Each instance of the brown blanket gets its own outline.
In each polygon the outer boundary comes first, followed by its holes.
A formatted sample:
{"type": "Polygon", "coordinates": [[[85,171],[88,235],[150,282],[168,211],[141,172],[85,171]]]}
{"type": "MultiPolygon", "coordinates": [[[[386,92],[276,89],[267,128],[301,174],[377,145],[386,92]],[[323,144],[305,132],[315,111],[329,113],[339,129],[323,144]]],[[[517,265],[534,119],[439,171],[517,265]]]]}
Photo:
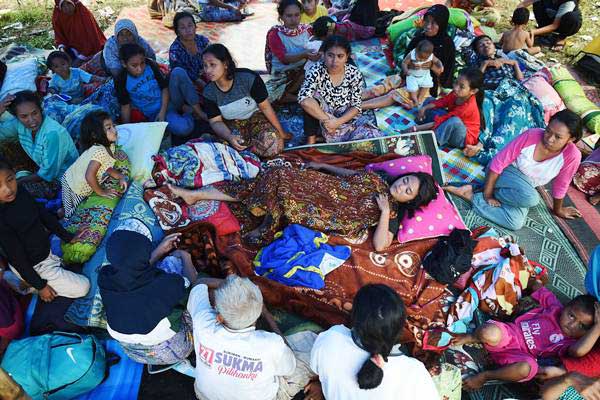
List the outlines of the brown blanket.
{"type": "MultiPolygon", "coordinates": [[[[261,287],[265,301],[268,305],[296,313],[326,327],[335,324],[347,323],[354,296],[363,285],[370,283],[381,283],[389,285],[401,295],[407,307],[408,322],[402,340],[420,345],[424,331],[430,328],[445,326],[446,315],[443,310],[451,293],[442,285],[425,274],[420,262],[438,239],[421,240],[403,244],[395,243],[383,253],[374,252],[370,238],[361,245],[352,244],[352,255],[343,265],[326,276],[324,290],[318,290],[287,286],[255,275],[252,265],[256,250],[242,244],[240,233],[215,237],[212,230],[204,224],[186,227],[181,247],[191,249],[195,261],[207,266],[213,275],[220,267],[220,275],[234,273],[249,277],[261,287]],[[220,257],[226,254],[226,260],[220,257]]],[[[382,161],[398,157],[397,155],[375,156],[369,153],[355,153],[351,155],[323,154],[313,150],[304,150],[284,154],[287,160],[300,160],[324,162],[334,165],[355,168],[360,168],[369,163],[382,161]]],[[[329,243],[349,245],[345,240],[332,236],[329,243]]]]}

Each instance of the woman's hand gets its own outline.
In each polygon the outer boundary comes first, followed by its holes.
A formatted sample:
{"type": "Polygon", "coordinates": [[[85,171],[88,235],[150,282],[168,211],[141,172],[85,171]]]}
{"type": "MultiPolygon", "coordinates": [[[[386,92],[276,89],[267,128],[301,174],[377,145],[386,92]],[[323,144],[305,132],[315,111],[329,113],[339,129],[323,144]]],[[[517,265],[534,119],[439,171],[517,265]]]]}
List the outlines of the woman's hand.
{"type": "Polygon", "coordinates": [[[128,183],[127,179],[123,176],[119,179],[119,184],[121,189],[121,193],[125,193],[128,187],[128,183]]]}
{"type": "Polygon", "coordinates": [[[501,205],[500,201],[499,201],[492,195],[489,196],[485,195],[484,196],[484,197],[486,201],[490,206],[495,207],[500,207],[501,205]]]}
{"type": "Polygon", "coordinates": [[[50,285],[46,284],[46,286],[42,289],[38,291],[38,294],[41,300],[45,302],[50,302],[54,300],[57,296],[56,292],[50,285]]]}
{"type": "Polygon", "coordinates": [[[322,57],[321,53],[319,52],[312,53],[312,52],[307,51],[305,55],[305,57],[309,60],[314,62],[319,61],[322,57]]]}
{"type": "Polygon", "coordinates": [[[155,119],[156,122],[164,122],[166,117],[166,112],[161,112],[163,111],[159,112],[155,119]]]}
{"type": "Polygon", "coordinates": [[[339,120],[336,118],[330,118],[330,119],[323,121],[323,127],[330,133],[332,133],[336,131],[340,125],[339,120]]]}
{"type": "Polygon", "coordinates": [[[382,213],[387,212],[389,215],[390,210],[388,198],[387,194],[378,194],[376,197],[376,201],[379,208],[382,213]]]}
{"type": "Polygon", "coordinates": [[[109,199],[113,199],[119,197],[121,193],[114,189],[105,189],[107,190],[103,190],[97,194],[101,195],[99,196],[109,199]]]}
{"type": "Polygon", "coordinates": [[[227,140],[231,146],[232,147],[236,150],[238,151],[242,151],[246,149],[249,146],[244,145],[243,142],[241,138],[235,136],[231,136],[231,138],[227,140]]]}
{"type": "Polygon", "coordinates": [[[155,249],[153,253],[158,257],[162,257],[162,256],[167,254],[173,250],[176,249],[180,241],[181,233],[173,233],[163,238],[163,239],[160,243],[155,249]]]}
{"type": "Polygon", "coordinates": [[[305,387],[304,390],[304,400],[324,400],[324,396],[322,392],[322,387],[320,381],[318,379],[310,381],[305,387]]]}
{"type": "Polygon", "coordinates": [[[15,97],[14,95],[6,95],[0,102],[0,114],[3,114],[11,104],[15,97]]]}
{"type": "Polygon", "coordinates": [[[574,207],[562,207],[555,210],[555,214],[560,217],[564,219],[573,219],[581,217],[581,213],[574,207]]]}

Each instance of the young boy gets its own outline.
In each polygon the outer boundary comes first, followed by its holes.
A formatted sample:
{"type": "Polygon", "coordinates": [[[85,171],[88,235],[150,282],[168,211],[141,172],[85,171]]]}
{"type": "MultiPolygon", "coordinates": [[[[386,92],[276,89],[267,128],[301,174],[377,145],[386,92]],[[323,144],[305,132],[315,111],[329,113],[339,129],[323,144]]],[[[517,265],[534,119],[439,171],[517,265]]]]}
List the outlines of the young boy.
{"type": "Polygon", "coordinates": [[[529,381],[535,377],[539,368],[537,359],[543,357],[554,357],[567,354],[572,357],[583,357],[591,350],[600,336],[600,305],[592,295],[579,295],[563,307],[555,295],[545,287],[541,287],[530,296],[539,303],[538,307],[516,318],[514,322],[507,323],[496,321],[491,321],[481,326],[472,334],[456,335],[453,341],[454,345],[482,343],[493,361],[502,367],[495,370],[484,371],[466,379],[463,387],[468,390],[476,390],[490,380],[499,380],[517,382],[529,381]]]}
{"type": "Polygon", "coordinates": [[[69,242],[74,239],[74,235],[66,231],[54,216],[49,213],[44,207],[39,205],[27,191],[18,187],[15,172],[5,159],[0,158],[0,246],[6,254],[11,270],[27,283],[37,289],[41,299],[46,302],[50,302],[57,296],[76,298],[85,296],[89,290],[90,285],[89,281],[85,276],[68,271],[63,268],[61,260],[50,251],[50,233],[54,233],[64,241],[69,242]]]}
{"type": "Polygon", "coordinates": [[[410,95],[414,107],[420,106],[426,98],[430,88],[434,86],[431,72],[437,76],[443,72],[444,68],[440,60],[433,55],[434,46],[429,40],[422,40],[417,45],[404,59],[402,63],[402,69],[406,77],[406,88],[410,95]]]}
{"type": "Polygon", "coordinates": [[[200,279],[190,294],[187,308],[193,320],[194,345],[196,354],[196,372],[195,391],[198,399],[259,400],[290,399],[308,383],[310,373],[300,362],[297,366],[295,355],[278,334],[255,329],[256,322],[263,311],[263,299],[260,289],[247,278],[230,275],[225,280],[215,279],[200,279]],[[209,294],[209,290],[214,294],[212,308],[209,294]]]}
{"type": "Polygon", "coordinates": [[[150,121],[165,121],[169,102],[169,89],[168,80],[162,75],[156,62],[146,58],[144,49],[136,44],[125,44],[120,48],[119,53],[123,69],[115,82],[115,87],[117,98],[121,107],[121,117],[122,123],[150,121]],[[132,116],[132,109],[135,110],[132,116]]]}
{"type": "Polygon", "coordinates": [[[54,73],[49,83],[49,93],[56,94],[66,95],[70,97],[69,103],[74,104],[79,104],[85,99],[85,89],[84,84],[88,84],[92,82],[104,82],[104,79],[90,74],[78,68],[71,67],[71,61],[68,55],[61,51],[52,51],[49,55],[46,62],[47,67],[54,73]]]}
{"type": "Polygon", "coordinates": [[[503,33],[500,39],[500,43],[502,46],[502,50],[507,54],[512,51],[524,49],[531,55],[537,54],[541,51],[540,47],[534,45],[534,35],[532,31],[527,30],[527,25],[529,21],[530,12],[527,8],[519,7],[513,13],[512,20],[511,20],[513,27],[512,29],[503,33]]]}

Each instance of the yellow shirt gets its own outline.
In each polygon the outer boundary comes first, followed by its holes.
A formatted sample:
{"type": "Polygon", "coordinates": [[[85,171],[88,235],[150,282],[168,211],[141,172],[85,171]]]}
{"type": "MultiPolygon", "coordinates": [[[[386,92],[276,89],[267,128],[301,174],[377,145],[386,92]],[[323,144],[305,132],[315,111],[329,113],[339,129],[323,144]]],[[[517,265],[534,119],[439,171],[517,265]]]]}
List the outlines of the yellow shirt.
{"type": "Polygon", "coordinates": [[[310,16],[303,12],[301,14],[300,19],[300,23],[303,24],[311,24],[315,21],[320,17],[324,16],[328,16],[328,12],[326,8],[322,5],[317,5],[317,7],[316,11],[314,15],[310,16]]]}
{"type": "MultiPolygon", "coordinates": [[[[91,161],[96,161],[100,163],[100,167],[96,175],[98,182],[100,182],[104,174],[109,168],[113,166],[116,160],[112,157],[104,146],[100,145],[94,145],[81,154],[73,164],[69,167],[65,173],[65,180],[71,190],[79,196],[87,196],[91,195],[93,191],[85,177],[87,169],[91,161]]],[[[114,143],[111,147],[111,151],[115,152],[114,143]]]]}

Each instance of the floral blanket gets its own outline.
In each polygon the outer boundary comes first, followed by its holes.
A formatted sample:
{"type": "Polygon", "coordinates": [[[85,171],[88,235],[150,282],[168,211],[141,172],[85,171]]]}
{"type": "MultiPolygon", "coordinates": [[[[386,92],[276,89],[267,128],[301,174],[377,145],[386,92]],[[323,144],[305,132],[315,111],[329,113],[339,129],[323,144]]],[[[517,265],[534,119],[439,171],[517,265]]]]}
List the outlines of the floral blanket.
{"type": "Polygon", "coordinates": [[[191,140],[185,144],[167,149],[152,157],[155,163],[152,173],[155,183],[159,186],[165,183],[173,183],[179,186],[199,188],[203,186],[218,182],[254,178],[260,170],[260,161],[253,153],[245,151],[239,153],[229,146],[216,142],[200,140],[191,140]]]}
{"type": "Polygon", "coordinates": [[[483,105],[486,127],[480,131],[479,140],[484,147],[473,160],[485,165],[507,144],[514,138],[529,128],[545,127],[543,105],[527,88],[517,81],[505,78],[494,91],[486,91],[483,105]]]}

